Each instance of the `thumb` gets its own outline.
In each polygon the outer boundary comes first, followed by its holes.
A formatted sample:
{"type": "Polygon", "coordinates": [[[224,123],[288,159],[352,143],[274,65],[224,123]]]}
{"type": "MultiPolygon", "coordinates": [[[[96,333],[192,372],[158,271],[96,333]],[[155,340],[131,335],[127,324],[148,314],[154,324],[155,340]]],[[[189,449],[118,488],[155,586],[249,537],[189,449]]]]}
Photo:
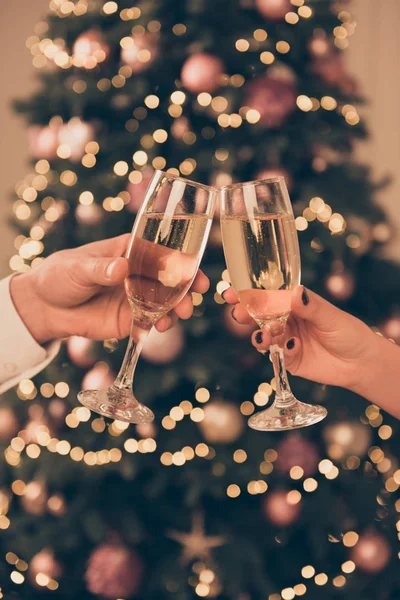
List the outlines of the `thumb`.
{"type": "Polygon", "coordinates": [[[120,257],[101,258],[97,257],[88,257],[86,258],[81,258],[79,262],[75,264],[73,276],[76,282],[82,286],[88,287],[97,286],[114,286],[120,284],[128,274],[128,262],[126,258],[120,257]]]}
{"type": "Polygon", "coordinates": [[[298,286],[294,291],[292,299],[291,314],[311,323],[320,330],[329,331],[337,329],[338,322],[346,313],[315,293],[302,286],[298,286]]]}

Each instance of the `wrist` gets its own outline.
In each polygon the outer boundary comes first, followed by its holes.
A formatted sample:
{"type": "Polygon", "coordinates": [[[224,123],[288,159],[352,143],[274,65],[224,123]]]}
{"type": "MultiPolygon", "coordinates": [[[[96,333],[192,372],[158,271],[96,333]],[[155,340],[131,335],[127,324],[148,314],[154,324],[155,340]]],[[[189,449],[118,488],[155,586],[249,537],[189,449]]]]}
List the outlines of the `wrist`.
{"type": "Polygon", "coordinates": [[[10,279],[10,293],[15,309],[29,332],[38,344],[42,345],[58,337],[52,325],[54,321],[52,317],[52,310],[45,300],[38,295],[35,288],[34,272],[16,275],[10,279]]]}
{"type": "Polygon", "coordinates": [[[372,402],[374,402],[374,399],[377,385],[385,375],[383,371],[394,349],[392,342],[376,334],[371,331],[371,336],[367,343],[367,350],[359,367],[359,374],[354,384],[350,389],[354,392],[372,402]]]}

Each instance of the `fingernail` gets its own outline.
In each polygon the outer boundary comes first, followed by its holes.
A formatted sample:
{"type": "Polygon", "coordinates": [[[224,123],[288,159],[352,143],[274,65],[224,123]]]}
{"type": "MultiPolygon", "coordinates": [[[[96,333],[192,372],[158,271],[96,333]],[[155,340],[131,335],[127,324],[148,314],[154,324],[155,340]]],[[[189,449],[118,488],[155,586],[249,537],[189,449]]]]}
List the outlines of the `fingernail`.
{"type": "Polygon", "coordinates": [[[305,306],[307,306],[309,303],[309,296],[307,291],[305,287],[303,288],[302,297],[302,301],[305,306]]]}
{"type": "Polygon", "coordinates": [[[292,339],[289,339],[286,345],[287,349],[290,350],[294,348],[295,342],[294,338],[290,338],[292,339]]]}
{"type": "Polygon", "coordinates": [[[117,262],[117,258],[110,263],[109,264],[106,270],[106,277],[109,279],[111,279],[113,272],[115,266],[117,262]]]}
{"type": "Polygon", "coordinates": [[[233,308],[231,312],[231,315],[233,319],[237,322],[237,320],[234,313],[235,313],[235,308],[233,308]]]}
{"type": "Polygon", "coordinates": [[[260,330],[255,336],[255,340],[257,344],[261,344],[263,340],[263,334],[260,330]]]}
{"type": "Polygon", "coordinates": [[[224,296],[226,292],[229,288],[228,288],[222,292],[221,296],[225,301],[225,297],[224,296]]]}

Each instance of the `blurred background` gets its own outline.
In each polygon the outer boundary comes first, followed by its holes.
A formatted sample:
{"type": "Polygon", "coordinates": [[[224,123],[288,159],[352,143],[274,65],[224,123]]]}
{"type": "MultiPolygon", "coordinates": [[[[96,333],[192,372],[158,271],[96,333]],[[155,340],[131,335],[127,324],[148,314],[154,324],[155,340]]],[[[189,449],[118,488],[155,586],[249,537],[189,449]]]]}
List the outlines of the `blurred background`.
{"type": "MultiPolygon", "coordinates": [[[[400,178],[398,174],[400,162],[400,112],[398,108],[400,97],[400,81],[397,61],[393,58],[400,55],[400,40],[397,27],[400,17],[400,2],[396,0],[353,0],[350,5],[357,19],[357,29],[345,56],[350,71],[358,78],[362,91],[369,104],[359,110],[366,119],[371,134],[370,139],[358,145],[358,156],[364,162],[372,166],[374,175],[378,177],[389,174],[393,179],[391,186],[387,188],[377,197],[385,207],[397,231],[387,248],[387,253],[391,258],[400,259],[400,238],[398,232],[400,225],[399,199],[400,195],[400,178]]],[[[27,131],[24,121],[10,110],[10,103],[13,98],[25,96],[34,89],[34,70],[30,53],[25,44],[26,39],[32,34],[34,27],[48,6],[48,0],[33,0],[21,2],[2,0],[0,11],[0,71],[2,84],[0,88],[0,124],[3,141],[0,148],[0,276],[8,272],[8,260],[11,255],[14,235],[7,222],[11,204],[9,200],[16,182],[24,175],[28,158],[27,131]]]]}
{"type": "MultiPolygon", "coordinates": [[[[363,320],[375,331],[400,345],[400,213],[398,209],[400,149],[399,0],[51,0],[45,20],[38,24],[49,0],[2,1],[0,12],[1,85],[0,90],[0,272],[33,270],[52,251],[127,232],[142,201],[152,166],[213,184],[285,174],[291,194],[302,255],[302,283],[363,320]],[[20,118],[11,111],[11,101],[19,97],[20,118]],[[377,190],[374,183],[390,178],[392,183],[377,190]],[[8,224],[13,209],[16,231],[8,224]]],[[[250,346],[251,327],[237,324],[221,294],[229,285],[216,215],[203,265],[212,282],[209,294],[194,294],[194,317],[163,334],[150,333],[135,378],[136,395],[157,414],[154,424],[135,427],[102,419],[77,403],[78,390],[108,388],[121,363],[126,343],[115,339],[98,342],[74,336],[64,342],[58,356],[44,371],[7,392],[0,400],[0,483],[0,599],[21,600],[88,600],[100,599],[193,600],[203,596],[223,600],[292,600],[307,593],[307,600],[399,600],[400,574],[398,567],[400,456],[398,421],[348,391],[292,377],[295,396],[329,407],[326,421],[300,431],[258,434],[246,426],[246,417],[269,403],[276,385],[270,361],[250,346]]]]}

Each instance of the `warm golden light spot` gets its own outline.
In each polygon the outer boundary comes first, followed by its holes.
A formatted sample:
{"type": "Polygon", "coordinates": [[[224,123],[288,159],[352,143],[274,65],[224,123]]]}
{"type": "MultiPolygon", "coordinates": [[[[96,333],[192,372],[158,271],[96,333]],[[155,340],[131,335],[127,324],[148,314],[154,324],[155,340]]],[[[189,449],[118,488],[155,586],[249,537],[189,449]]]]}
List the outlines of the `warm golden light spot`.
{"type": "Polygon", "coordinates": [[[355,570],[356,566],[354,562],[350,560],[345,562],[344,562],[341,567],[342,571],[347,574],[351,573],[355,570]]]}
{"type": "Polygon", "coordinates": [[[147,162],[148,160],[148,156],[146,152],[142,151],[138,151],[133,154],[133,160],[136,164],[140,166],[144,166],[147,162]]]}
{"type": "Polygon", "coordinates": [[[342,587],[344,586],[346,582],[346,578],[343,576],[342,575],[335,577],[332,581],[333,585],[336,587],[342,587]]]}
{"type": "Polygon", "coordinates": [[[309,112],[313,108],[313,104],[311,100],[308,96],[304,95],[299,95],[296,100],[296,103],[299,109],[305,112],[309,112]]]}
{"type": "Polygon", "coordinates": [[[216,97],[212,99],[211,104],[212,108],[217,112],[223,112],[227,109],[228,105],[228,101],[225,97],[221,96],[216,96],[216,97]]]}
{"type": "Polygon", "coordinates": [[[333,97],[329,96],[323,96],[321,100],[321,106],[326,110],[330,111],[334,110],[337,106],[337,102],[333,97]]]}
{"type": "Polygon", "coordinates": [[[202,408],[196,407],[191,411],[190,416],[191,420],[195,422],[199,422],[203,421],[204,417],[204,412],[202,408]]]}
{"type": "Polygon", "coordinates": [[[196,391],[195,396],[196,400],[201,403],[203,403],[207,402],[210,398],[210,392],[205,388],[200,388],[196,391]]]}
{"type": "Polygon", "coordinates": [[[276,48],[279,53],[283,54],[287,54],[290,50],[290,46],[288,42],[284,41],[278,41],[276,45],[276,48]]]}
{"type": "Polygon", "coordinates": [[[353,531],[348,531],[343,537],[343,545],[347,547],[351,547],[355,546],[358,541],[359,537],[357,533],[353,531]]]}
{"type": "Polygon", "coordinates": [[[316,585],[321,586],[325,585],[328,581],[328,577],[325,573],[321,573],[317,575],[316,575],[314,579],[316,585]]]}
{"type": "Polygon", "coordinates": [[[255,109],[249,109],[246,113],[246,119],[250,124],[254,124],[260,121],[261,115],[259,111],[255,109]]]}
{"type": "Polygon", "coordinates": [[[161,456],[160,459],[161,463],[165,466],[171,466],[173,463],[172,457],[172,453],[168,452],[164,452],[161,456]]]}
{"type": "Polygon", "coordinates": [[[115,163],[113,169],[114,173],[118,176],[122,176],[126,175],[129,169],[128,163],[124,161],[117,161],[119,162],[115,163]]]}
{"type": "Polygon", "coordinates": [[[103,12],[108,15],[115,13],[118,9],[118,5],[117,2],[113,1],[107,1],[103,6],[103,12]]]}
{"type": "Polygon", "coordinates": [[[25,578],[23,574],[17,571],[12,571],[10,575],[10,579],[16,584],[21,584],[24,582],[25,578]]]}
{"type": "Polygon", "coordinates": [[[240,39],[236,41],[235,45],[236,49],[240,52],[245,52],[249,49],[250,45],[248,41],[244,39],[240,39]]]}
{"type": "Polygon", "coordinates": [[[173,420],[177,421],[181,421],[184,417],[184,412],[181,407],[175,406],[177,407],[173,407],[170,411],[170,415],[173,420]]]}
{"type": "Polygon", "coordinates": [[[311,8],[310,7],[302,6],[298,9],[298,13],[301,17],[305,18],[309,18],[312,16],[313,12],[311,8]]]}
{"type": "Polygon", "coordinates": [[[315,573],[315,570],[313,566],[309,565],[308,565],[304,567],[303,566],[301,573],[303,578],[304,578],[308,579],[313,577],[315,573]]]}
{"type": "Polygon", "coordinates": [[[304,474],[304,470],[299,466],[293,466],[290,470],[290,477],[295,480],[301,479],[302,478],[304,474]]]}
{"type": "Polygon", "coordinates": [[[240,449],[239,449],[235,451],[233,455],[233,458],[236,463],[244,463],[247,459],[247,454],[244,450],[240,449]]]}
{"type": "Polygon", "coordinates": [[[300,492],[296,490],[291,490],[287,495],[287,500],[288,504],[293,505],[298,504],[301,500],[302,497],[300,492]]]}
{"type": "Polygon", "coordinates": [[[176,426],[176,421],[175,421],[169,416],[167,416],[162,419],[162,427],[163,425],[164,429],[171,430],[175,428],[176,426]]]}
{"type": "Polygon", "coordinates": [[[246,401],[242,403],[240,407],[240,411],[243,415],[248,416],[254,413],[255,408],[252,402],[248,401],[246,401]]]}
{"type": "Polygon", "coordinates": [[[159,106],[160,102],[159,98],[155,95],[150,95],[146,97],[144,101],[145,104],[148,108],[153,109],[157,108],[159,106]]]}
{"type": "Polygon", "coordinates": [[[299,16],[294,12],[287,12],[285,16],[285,21],[290,24],[296,24],[299,20],[299,16]]]}
{"type": "Polygon", "coordinates": [[[255,40],[261,42],[266,40],[268,36],[267,32],[263,29],[258,29],[254,31],[253,36],[255,40]]]}
{"type": "Polygon", "coordinates": [[[300,216],[295,219],[295,224],[296,228],[298,231],[302,231],[306,230],[308,226],[308,222],[307,221],[303,216],[300,216]]]}
{"type": "Polygon", "coordinates": [[[293,587],[296,596],[302,596],[306,593],[307,589],[305,585],[303,584],[298,584],[293,587]]]}
{"type": "Polygon", "coordinates": [[[89,191],[85,191],[81,193],[79,197],[79,202],[84,205],[89,205],[93,203],[94,199],[93,193],[89,191]]]}
{"type": "Polygon", "coordinates": [[[183,24],[175,24],[172,29],[173,33],[178,36],[184,35],[185,34],[187,29],[185,25],[183,24]]]}
{"type": "Polygon", "coordinates": [[[293,588],[286,588],[281,591],[281,596],[283,600],[293,600],[294,597],[295,599],[295,593],[293,588]]]}
{"type": "Polygon", "coordinates": [[[241,492],[240,488],[239,486],[235,484],[230,484],[227,489],[227,493],[228,497],[233,498],[235,498],[239,496],[241,492]]]}
{"type": "Polygon", "coordinates": [[[203,458],[207,456],[209,452],[209,447],[204,443],[200,443],[196,446],[195,450],[195,454],[198,456],[203,458]]]}

